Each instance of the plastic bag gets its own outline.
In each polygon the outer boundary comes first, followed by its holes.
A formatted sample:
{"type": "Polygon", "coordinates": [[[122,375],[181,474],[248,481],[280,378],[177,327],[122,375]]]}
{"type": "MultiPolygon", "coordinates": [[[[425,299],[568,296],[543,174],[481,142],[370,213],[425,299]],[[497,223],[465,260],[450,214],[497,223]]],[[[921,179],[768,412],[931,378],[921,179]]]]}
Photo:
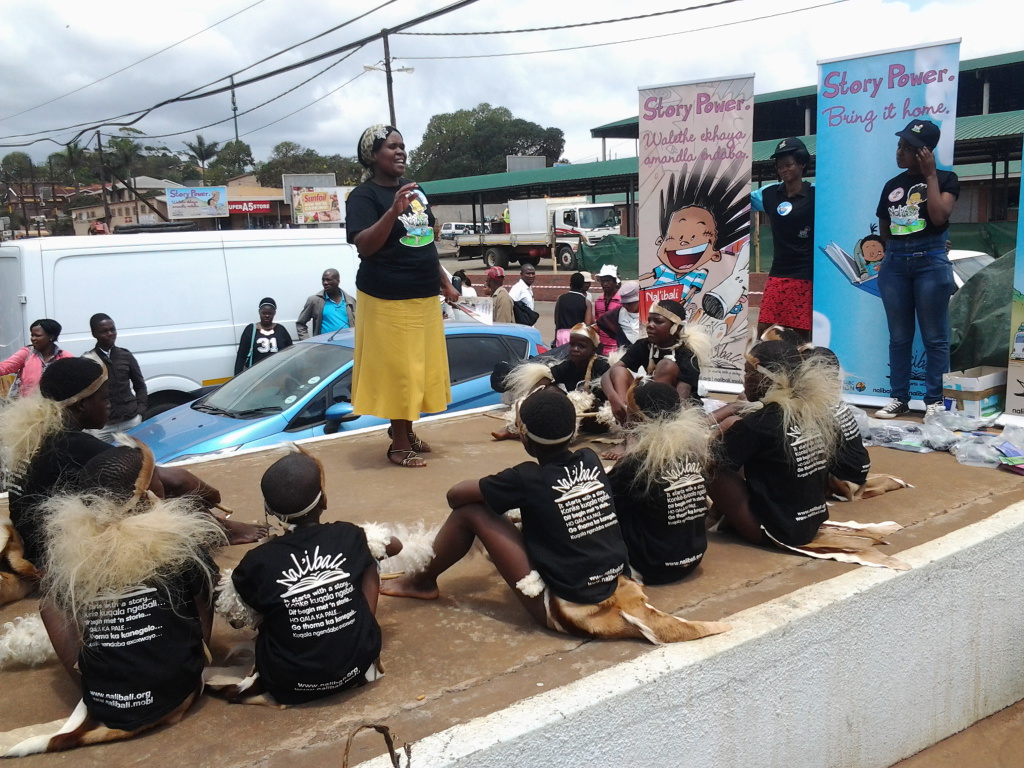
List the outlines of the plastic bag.
{"type": "Polygon", "coordinates": [[[993,425],[1001,414],[997,414],[986,417],[974,417],[959,411],[942,411],[925,414],[924,423],[929,425],[934,424],[956,431],[969,432],[993,425]]]}
{"type": "Polygon", "coordinates": [[[970,466],[993,468],[998,466],[1002,455],[996,447],[996,442],[1002,442],[1002,437],[998,435],[971,435],[962,439],[949,449],[959,463],[970,466]]]}
{"type": "Polygon", "coordinates": [[[881,423],[877,420],[872,420],[870,427],[871,444],[912,452],[921,453],[931,453],[933,449],[926,444],[924,434],[920,425],[911,422],[893,423],[881,423]]]}

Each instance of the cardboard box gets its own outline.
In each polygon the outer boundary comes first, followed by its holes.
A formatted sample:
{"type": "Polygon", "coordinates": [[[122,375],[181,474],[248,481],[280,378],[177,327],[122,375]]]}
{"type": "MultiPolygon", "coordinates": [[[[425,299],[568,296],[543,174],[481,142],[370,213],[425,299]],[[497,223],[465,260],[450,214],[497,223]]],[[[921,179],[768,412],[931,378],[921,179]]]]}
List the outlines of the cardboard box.
{"type": "Polygon", "coordinates": [[[980,366],[961,371],[950,372],[943,375],[943,397],[953,399],[957,409],[970,416],[981,417],[1003,413],[1005,406],[1005,395],[1008,369],[989,366],[980,366]]]}

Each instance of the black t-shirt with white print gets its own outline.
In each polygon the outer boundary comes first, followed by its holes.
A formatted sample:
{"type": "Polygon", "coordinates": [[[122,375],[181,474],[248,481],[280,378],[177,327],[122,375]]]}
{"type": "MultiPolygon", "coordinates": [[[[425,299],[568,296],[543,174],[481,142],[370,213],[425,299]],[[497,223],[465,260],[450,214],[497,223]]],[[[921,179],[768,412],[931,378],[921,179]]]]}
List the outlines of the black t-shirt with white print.
{"type": "MultiPolygon", "coordinates": [[[[411,206],[395,221],[384,245],[376,254],[361,256],[356,278],[357,289],[369,295],[383,300],[401,300],[438,296],[441,287],[439,262],[432,229],[434,217],[428,205],[424,210],[415,210],[411,206]]],[[[346,225],[348,242],[352,243],[360,232],[376,224],[391,206],[399,188],[410,181],[402,178],[395,187],[383,187],[371,181],[364,182],[350,193],[346,201],[346,225]]],[[[422,205],[415,200],[416,209],[422,205]]]]}
{"type": "Polygon", "coordinates": [[[343,521],[302,527],[269,541],[248,552],[231,576],[241,600],[263,616],[256,643],[256,668],[268,690],[281,704],[296,704],[316,699],[365,683],[364,673],[381,654],[381,631],[361,589],[364,570],[376,567],[362,528],[343,521]]]}
{"type": "Polygon", "coordinates": [[[866,482],[871,466],[869,454],[863,442],[860,428],[849,405],[842,402],[836,409],[836,417],[841,431],[842,439],[830,467],[830,473],[840,480],[860,485],[866,482]]]}
{"type": "Polygon", "coordinates": [[[637,477],[638,459],[628,454],[615,465],[609,474],[613,490],[617,514],[627,548],[631,567],[640,574],[645,584],[665,584],[680,580],[697,567],[707,549],[706,520],[706,486],[701,465],[695,462],[687,464],[679,473],[659,478],[647,489],[645,483],[637,477]]]}
{"type": "Polygon", "coordinates": [[[762,409],[746,415],[731,427],[723,436],[725,448],[724,465],[736,470],[743,469],[749,494],[750,509],[758,521],[777,541],[794,546],[806,544],[814,538],[822,522],[829,519],[825,501],[828,470],[820,437],[806,439],[794,429],[789,435],[784,430],[781,408],[774,404],[768,404],[762,409]]]}
{"type": "MultiPolygon", "coordinates": [[[[930,220],[926,203],[927,199],[927,184],[923,176],[904,171],[887,182],[883,188],[876,211],[877,218],[889,220],[889,236],[896,238],[907,237],[920,234],[932,235],[939,234],[947,229],[946,225],[936,226],[930,220]]],[[[937,177],[940,193],[951,193],[955,198],[959,198],[960,188],[958,178],[954,172],[937,170],[937,177]]]]}
{"type": "Polygon", "coordinates": [[[194,595],[204,591],[206,578],[199,567],[195,568],[161,586],[141,584],[114,600],[88,604],[84,611],[83,643],[79,659],[86,710],[110,728],[132,731],[154,723],[177,708],[188,696],[198,691],[205,662],[202,629],[194,595]]]}
{"type": "Polygon", "coordinates": [[[583,604],[596,604],[610,597],[616,589],[618,576],[625,571],[628,555],[617,520],[609,480],[596,453],[586,448],[574,452],[565,450],[543,464],[526,462],[479,480],[480,489],[488,506],[499,515],[517,507],[521,512],[523,536],[529,561],[555,596],[568,601],[583,604]]]}

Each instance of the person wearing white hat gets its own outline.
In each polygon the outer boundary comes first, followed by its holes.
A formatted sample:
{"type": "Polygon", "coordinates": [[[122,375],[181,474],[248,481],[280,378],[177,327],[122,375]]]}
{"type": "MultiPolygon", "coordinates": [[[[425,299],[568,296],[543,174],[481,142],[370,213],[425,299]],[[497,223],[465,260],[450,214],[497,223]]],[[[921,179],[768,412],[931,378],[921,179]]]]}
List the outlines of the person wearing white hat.
{"type": "Polygon", "coordinates": [[[638,281],[626,281],[621,284],[618,293],[621,305],[618,311],[606,313],[602,316],[597,326],[599,331],[603,331],[616,339],[617,344],[620,348],[627,347],[638,339],[640,334],[640,318],[639,314],[640,298],[640,287],[638,281]]]}

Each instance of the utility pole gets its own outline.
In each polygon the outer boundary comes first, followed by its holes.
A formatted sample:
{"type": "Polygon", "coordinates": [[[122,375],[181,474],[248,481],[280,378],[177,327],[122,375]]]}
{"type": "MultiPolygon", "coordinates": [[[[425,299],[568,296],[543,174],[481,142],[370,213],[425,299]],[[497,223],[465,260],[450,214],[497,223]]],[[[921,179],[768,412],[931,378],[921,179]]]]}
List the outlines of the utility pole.
{"type": "Polygon", "coordinates": [[[231,103],[233,115],[234,126],[236,161],[236,173],[241,173],[241,168],[240,159],[238,155],[239,145],[239,138],[237,118],[237,106],[235,92],[234,80],[233,76],[229,76],[231,88],[231,103]]]}
{"type": "Polygon", "coordinates": [[[103,157],[102,142],[100,132],[96,131],[97,148],[99,159],[99,171],[101,186],[101,197],[103,202],[105,217],[105,224],[108,231],[112,231],[112,220],[106,186],[105,162],[103,157]]]}
{"type": "Polygon", "coordinates": [[[384,51],[384,62],[386,77],[386,85],[389,107],[390,125],[397,127],[393,89],[393,82],[388,33],[389,29],[383,29],[381,33],[382,35],[384,51]]]}

